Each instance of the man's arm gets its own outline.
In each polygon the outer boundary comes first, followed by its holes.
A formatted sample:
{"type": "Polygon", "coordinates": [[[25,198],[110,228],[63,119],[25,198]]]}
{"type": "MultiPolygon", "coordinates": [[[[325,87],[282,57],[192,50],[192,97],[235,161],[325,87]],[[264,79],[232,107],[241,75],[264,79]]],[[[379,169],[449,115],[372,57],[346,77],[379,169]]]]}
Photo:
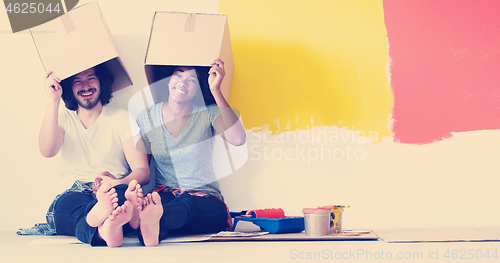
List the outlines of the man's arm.
{"type": "Polygon", "coordinates": [[[39,135],[39,147],[40,151],[44,157],[52,157],[56,155],[60,149],[62,145],[64,137],[64,130],[58,124],[58,111],[63,88],[59,84],[61,80],[53,75],[51,71],[48,71],[45,76],[45,81],[43,87],[47,94],[49,99],[46,112],[42,124],[39,135]]]}
{"type": "Polygon", "coordinates": [[[122,143],[126,159],[131,169],[131,173],[126,177],[122,179],[122,184],[127,184],[134,179],[138,181],[139,184],[144,185],[150,182],[150,172],[148,159],[146,154],[138,150],[134,142],[137,141],[137,145],[144,145],[143,141],[140,134],[126,140],[122,143]]]}
{"type": "Polygon", "coordinates": [[[121,184],[129,184],[132,180],[136,180],[139,184],[144,185],[150,182],[150,175],[149,164],[148,159],[146,153],[139,151],[133,142],[137,141],[137,144],[143,147],[144,143],[139,134],[122,142],[122,145],[126,159],[130,167],[131,171],[129,174],[122,178],[118,179],[112,174],[112,178],[109,174],[103,173],[96,176],[96,181],[99,181],[98,186],[102,185],[103,183],[108,182],[113,186],[121,184]]]}

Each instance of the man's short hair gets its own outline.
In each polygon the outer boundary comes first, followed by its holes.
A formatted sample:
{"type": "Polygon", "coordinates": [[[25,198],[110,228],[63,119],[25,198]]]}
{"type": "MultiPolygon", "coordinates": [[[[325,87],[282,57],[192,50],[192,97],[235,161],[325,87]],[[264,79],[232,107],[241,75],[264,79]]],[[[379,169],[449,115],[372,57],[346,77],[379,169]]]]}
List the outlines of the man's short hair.
{"type": "MultiPolygon", "coordinates": [[[[99,100],[103,106],[109,103],[112,97],[112,85],[115,79],[114,75],[110,72],[104,64],[100,64],[94,67],[94,72],[98,80],[99,80],[100,92],[99,100]]],[[[72,88],[73,84],[73,81],[77,74],[72,76],[61,81],[62,91],[62,98],[65,103],[66,108],[70,110],[76,111],[78,108],[78,102],[74,96],[72,88]]]]}

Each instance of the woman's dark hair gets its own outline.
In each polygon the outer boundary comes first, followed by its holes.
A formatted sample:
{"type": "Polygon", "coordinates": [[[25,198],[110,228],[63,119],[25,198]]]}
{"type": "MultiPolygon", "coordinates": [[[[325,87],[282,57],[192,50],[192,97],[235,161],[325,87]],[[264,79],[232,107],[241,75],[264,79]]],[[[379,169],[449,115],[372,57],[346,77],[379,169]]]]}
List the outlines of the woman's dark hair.
{"type": "Polygon", "coordinates": [[[209,74],[208,73],[211,67],[193,67],[197,73],[198,81],[200,85],[200,89],[205,102],[205,105],[208,106],[216,103],[210,88],[208,81],[209,74]]]}
{"type": "MultiPolygon", "coordinates": [[[[109,103],[112,97],[112,85],[115,79],[114,75],[108,70],[104,63],[102,63],[94,67],[94,72],[99,81],[100,90],[100,94],[99,99],[102,105],[105,105],[109,103]]],[[[65,106],[70,110],[76,111],[78,108],[78,103],[73,93],[72,86],[74,78],[77,74],[72,76],[61,81],[62,91],[62,98],[65,103],[65,106]]]]}
{"type": "MultiPolygon", "coordinates": [[[[159,97],[155,99],[155,103],[167,100],[169,95],[169,89],[165,86],[168,82],[168,79],[173,75],[174,71],[178,66],[170,66],[156,65],[153,69],[153,85],[150,85],[150,87],[156,90],[151,92],[159,97]]],[[[197,66],[186,66],[186,67],[194,69],[197,75],[198,80],[200,87],[201,92],[206,106],[208,106],[216,103],[209,86],[208,79],[208,73],[211,67],[197,66]]]]}

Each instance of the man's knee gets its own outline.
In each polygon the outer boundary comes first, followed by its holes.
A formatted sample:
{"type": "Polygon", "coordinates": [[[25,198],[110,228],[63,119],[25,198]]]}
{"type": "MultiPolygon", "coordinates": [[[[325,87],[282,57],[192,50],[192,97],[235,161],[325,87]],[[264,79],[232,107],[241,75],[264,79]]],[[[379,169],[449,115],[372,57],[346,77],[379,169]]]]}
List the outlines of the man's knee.
{"type": "Polygon", "coordinates": [[[62,207],[70,207],[87,206],[87,204],[93,200],[93,196],[91,194],[87,194],[78,192],[69,192],[62,194],[57,200],[57,201],[55,205],[56,209],[62,207]]]}

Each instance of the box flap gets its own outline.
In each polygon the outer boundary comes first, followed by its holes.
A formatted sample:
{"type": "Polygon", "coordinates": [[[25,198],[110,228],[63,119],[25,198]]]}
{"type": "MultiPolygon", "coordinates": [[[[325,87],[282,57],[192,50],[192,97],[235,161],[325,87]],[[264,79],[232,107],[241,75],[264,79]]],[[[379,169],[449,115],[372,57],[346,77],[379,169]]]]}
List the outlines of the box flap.
{"type": "Polygon", "coordinates": [[[64,79],[96,65],[106,62],[107,66],[115,75],[115,82],[113,85],[113,92],[131,85],[132,83],[129,76],[119,58],[119,54],[108,29],[106,23],[96,2],[91,2],[74,9],[68,12],[62,16],[51,21],[38,26],[30,30],[39,55],[45,70],[52,70],[56,76],[64,79]]]}
{"type": "Polygon", "coordinates": [[[220,58],[224,61],[226,74],[221,89],[225,98],[229,98],[229,91],[233,75],[234,67],[229,29],[226,15],[210,14],[198,14],[174,12],[156,12],[154,16],[147,50],[145,60],[145,70],[149,85],[158,79],[152,76],[154,71],[152,68],[156,65],[189,66],[205,66],[210,67],[216,58],[220,58]]]}
{"type": "Polygon", "coordinates": [[[165,12],[156,12],[153,22],[147,53],[145,65],[180,65],[203,66],[211,66],[214,59],[219,57],[224,36],[224,31],[227,17],[223,15],[191,14],[187,13],[165,12]]]}

